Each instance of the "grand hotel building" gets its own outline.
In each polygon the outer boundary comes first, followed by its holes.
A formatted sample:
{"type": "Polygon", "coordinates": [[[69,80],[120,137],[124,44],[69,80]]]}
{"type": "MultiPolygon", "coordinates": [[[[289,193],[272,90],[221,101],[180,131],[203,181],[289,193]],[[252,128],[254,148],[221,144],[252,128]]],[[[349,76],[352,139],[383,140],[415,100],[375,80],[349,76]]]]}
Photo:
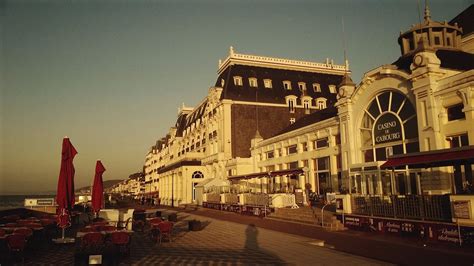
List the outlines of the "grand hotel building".
{"type": "MultiPolygon", "coordinates": [[[[398,207],[393,204],[399,201],[408,207],[422,200],[417,195],[443,195],[468,194],[459,198],[468,203],[465,209],[469,214],[460,220],[473,226],[474,200],[472,193],[474,126],[474,39],[472,23],[473,5],[449,22],[435,22],[426,7],[423,21],[398,36],[401,56],[394,62],[366,72],[359,84],[352,83],[347,65],[336,65],[329,61],[318,63],[240,54],[230,49],[229,56],[219,64],[217,81],[200,104],[195,108],[181,107],[175,127],[153,146],[146,158],[145,171],[148,187],[146,191],[158,191],[163,204],[174,205],[195,202],[195,185],[208,179],[227,179],[234,183],[245,180],[251,192],[262,193],[287,192],[308,188],[320,194],[331,192],[342,195],[344,213],[374,214],[374,209],[368,210],[368,206],[377,206],[380,216],[397,217],[398,207]]],[[[413,218],[427,217],[425,213],[414,211],[413,218]]],[[[446,215],[440,214],[432,219],[446,220],[446,215]]],[[[428,204],[445,204],[437,201],[428,204]]]]}
{"type": "Polygon", "coordinates": [[[144,170],[145,174],[146,192],[150,194],[159,191],[161,203],[175,206],[179,204],[195,202],[195,186],[204,180],[213,178],[226,179],[232,176],[255,172],[255,165],[250,151],[252,140],[256,134],[262,138],[271,138],[296,121],[314,113],[320,113],[336,103],[337,87],[347,70],[347,65],[336,65],[329,59],[324,63],[319,63],[249,55],[236,53],[231,46],[227,59],[219,62],[218,76],[214,86],[210,88],[208,94],[196,108],[182,106],[179,111],[177,121],[166,136],[159,140],[150,150],[146,157],[144,170]]]}

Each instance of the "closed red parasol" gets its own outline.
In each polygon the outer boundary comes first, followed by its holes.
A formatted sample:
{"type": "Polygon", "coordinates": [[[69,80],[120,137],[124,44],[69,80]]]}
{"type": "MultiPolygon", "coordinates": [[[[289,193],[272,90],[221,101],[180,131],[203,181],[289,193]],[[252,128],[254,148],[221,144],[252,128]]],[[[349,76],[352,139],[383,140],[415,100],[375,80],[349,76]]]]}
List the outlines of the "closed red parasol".
{"type": "Polygon", "coordinates": [[[58,226],[63,229],[63,235],[62,239],[64,240],[64,228],[69,227],[70,225],[70,212],[73,207],[75,202],[74,185],[74,177],[75,171],[73,163],[73,160],[77,152],[73,145],[71,143],[68,137],[63,138],[62,150],[62,154],[60,172],[58,181],[57,194],[56,199],[58,206],[58,226]]]}
{"type": "Polygon", "coordinates": [[[103,165],[99,159],[96,163],[95,175],[94,180],[92,191],[92,208],[94,212],[98,212],[102,207],[103,197],[103,183],[102,176],[106,169],[103,165]]]}

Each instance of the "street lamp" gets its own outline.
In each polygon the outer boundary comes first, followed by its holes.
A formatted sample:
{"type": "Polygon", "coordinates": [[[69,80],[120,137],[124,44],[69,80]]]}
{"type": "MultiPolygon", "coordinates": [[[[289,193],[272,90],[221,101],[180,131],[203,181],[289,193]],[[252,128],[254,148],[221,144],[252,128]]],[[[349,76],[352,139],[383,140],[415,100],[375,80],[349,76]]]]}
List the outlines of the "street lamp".
{"type": "Polygon", "coordinates": [[[172,193],[171,198],[172,196],[171,201],[171,206],[174,207],[174,174],[172,174],[172,189],[171,193],[172,191],[171,195],[172,193]]]}

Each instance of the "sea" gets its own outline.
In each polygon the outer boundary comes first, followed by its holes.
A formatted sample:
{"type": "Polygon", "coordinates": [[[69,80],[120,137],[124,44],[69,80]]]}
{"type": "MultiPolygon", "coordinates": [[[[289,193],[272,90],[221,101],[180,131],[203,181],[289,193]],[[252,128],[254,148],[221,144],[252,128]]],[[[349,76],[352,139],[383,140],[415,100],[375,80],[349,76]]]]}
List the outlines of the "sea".
{"type": "Polygon", "coordinates": [[[16,208],[20,208],[24,207],[24,203],[26,198],[53,198],[56,196],[54,195],[46,195],[42,194],[44,195],[0,195],[0,210],[12,209],[16,208]]]}

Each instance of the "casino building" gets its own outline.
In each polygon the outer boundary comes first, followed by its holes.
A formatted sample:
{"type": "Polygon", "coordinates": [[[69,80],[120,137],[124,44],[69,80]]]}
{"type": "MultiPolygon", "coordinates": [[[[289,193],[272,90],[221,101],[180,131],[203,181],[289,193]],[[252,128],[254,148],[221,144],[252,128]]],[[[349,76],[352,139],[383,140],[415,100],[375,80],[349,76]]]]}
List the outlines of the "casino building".
{"type": "Polygon", "coordinates": [[[320,194],[335,192],[339,214],[345,213],[346,226],[373,228],[369,230],[399,232],[406,228],[411,232],[420,226],[428,226],[431,238],[458,240],[441,234],[458,229],[449,227],[454,222],[472,229],[474,225],[474,192],[473,188],[474,138],[474,39],[472,23],[474,9],[472,5],[449,23],[432,21],[429,9],[425,9],[423,22],[400,34],[398,41],[402,55],[393,63],[381,66],[366,73],[358,85],[354,84],[347,74],[339,85],[336,103],[324,112],[309,114],[272,137],[255,141],[251,148],[255,164],[254,173],[238,177],[256,184],[277,184],[283,182],[293,183],[301,189],[303,184],[320,194]],[[287,169],[296,167],[302,169],[302,175],[280,179],[268,175],[273,169],[287,169]]]}

